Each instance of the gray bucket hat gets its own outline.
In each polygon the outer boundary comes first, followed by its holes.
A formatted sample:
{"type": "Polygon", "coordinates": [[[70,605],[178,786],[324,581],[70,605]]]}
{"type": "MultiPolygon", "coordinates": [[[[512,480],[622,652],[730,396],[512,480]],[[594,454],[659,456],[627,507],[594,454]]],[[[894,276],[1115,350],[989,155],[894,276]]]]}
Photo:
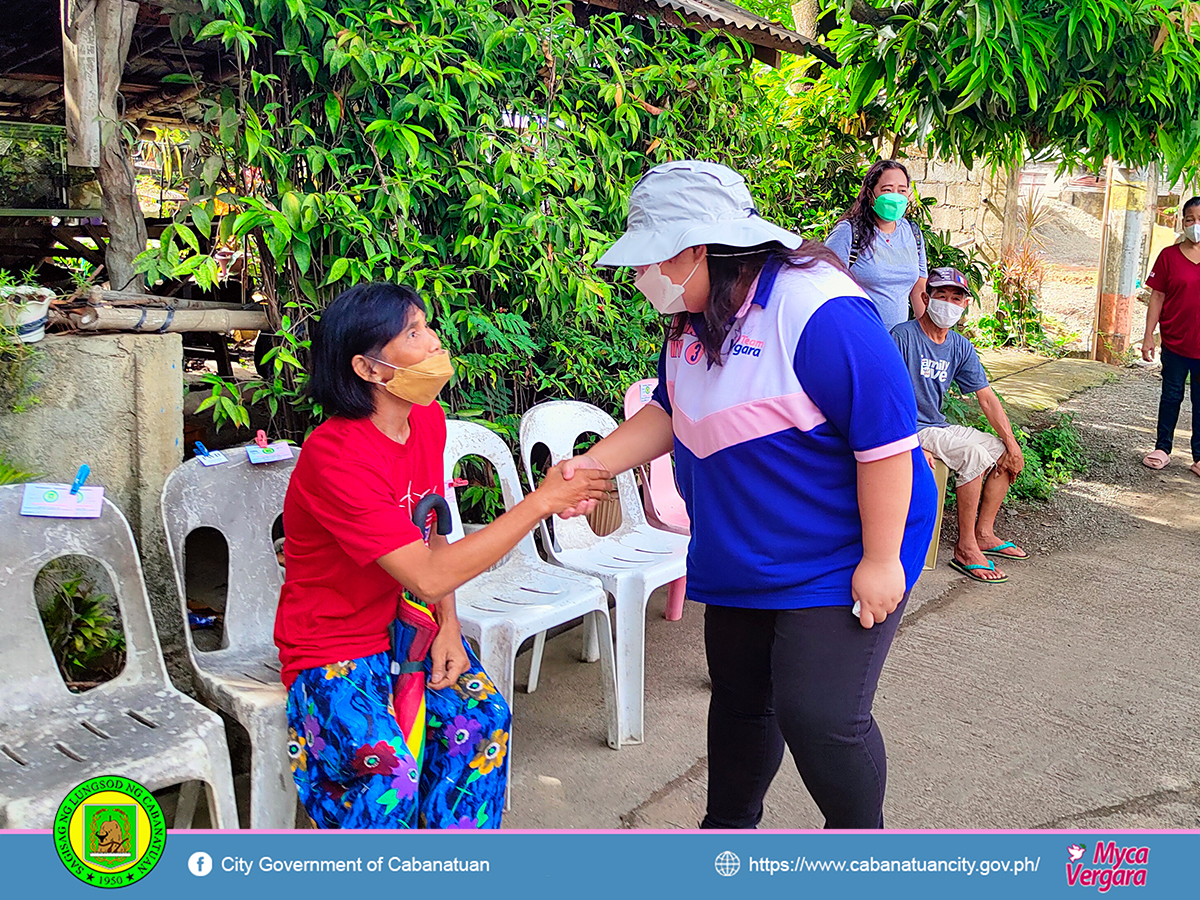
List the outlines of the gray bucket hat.
{"type": "Polygon", "coordinates": [[[797,249],[803,240],[799,235],[772,224],[759,216],[742,176],[728,167],[700,160],[683,160],[655,166],[638,181],[631,192],[626,231],[596,262],[601,266],[641,266],[664,262],[689,247],[712,243],[738,247],[750,247],[774,241],[790,249],[797,249]]]}

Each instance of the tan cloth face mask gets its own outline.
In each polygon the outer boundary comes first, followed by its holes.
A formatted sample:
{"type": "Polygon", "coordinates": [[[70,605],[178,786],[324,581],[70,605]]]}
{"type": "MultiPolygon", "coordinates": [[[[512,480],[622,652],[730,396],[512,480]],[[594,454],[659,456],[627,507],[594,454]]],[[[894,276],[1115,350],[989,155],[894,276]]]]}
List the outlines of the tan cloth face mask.
{"type": "Polygon", "coordinates": [[[452,361],[447,351],[443,351],[412,367],[399,367],[373,357],[366,357],[396,370],[391,380],[385,383],[380,382],[388,392],[402,399],[418,405],[426,406],[434,402],[440,391],[448,382],[454,372],[452,361]]]}

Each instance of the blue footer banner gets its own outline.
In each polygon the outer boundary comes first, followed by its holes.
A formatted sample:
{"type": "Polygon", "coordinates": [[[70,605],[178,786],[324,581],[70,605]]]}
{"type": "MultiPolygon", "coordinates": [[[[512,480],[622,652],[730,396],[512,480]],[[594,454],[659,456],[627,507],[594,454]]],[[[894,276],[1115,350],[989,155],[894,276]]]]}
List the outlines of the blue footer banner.
{"type": "Polygon", "coordinates": [[[886,898],[1090,897],[1096,894],[1124,898],[1200,898],[1196,879],[1200,832],[794,832],[328,832],[247,832],[165,831],[131,804],[96,802],[54,831],[0,831],[0,861],[6,897],[87,897],[112,887],[118,896],[263,900],[277,896],[350,896],[360,891],[486,898],[567,896],[573,898],[741,898],[766,891],[782,897],[834,897],[865,890],[886,898]]]}

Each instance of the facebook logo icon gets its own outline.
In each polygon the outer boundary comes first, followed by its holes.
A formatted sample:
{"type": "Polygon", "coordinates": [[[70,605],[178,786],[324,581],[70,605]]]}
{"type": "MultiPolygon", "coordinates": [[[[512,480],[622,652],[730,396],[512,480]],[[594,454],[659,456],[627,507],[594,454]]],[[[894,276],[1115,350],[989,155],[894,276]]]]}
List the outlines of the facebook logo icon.
{"type": "Polygon", "coordinates": [[[190,872],[194,875],[200,877],[207,876],[212,870],[212,859],[210,855],[201,851],[191,855],[188,861],[188,867],[190,872]]]}

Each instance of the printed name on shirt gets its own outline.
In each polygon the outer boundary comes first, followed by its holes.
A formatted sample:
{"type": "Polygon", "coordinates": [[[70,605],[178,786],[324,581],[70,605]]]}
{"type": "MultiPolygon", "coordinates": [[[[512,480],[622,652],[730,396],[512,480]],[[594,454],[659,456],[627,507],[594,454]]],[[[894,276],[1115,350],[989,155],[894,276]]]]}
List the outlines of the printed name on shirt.
{"type": "Polygon", "coordinates": [[[683,347],[683,340],[671,340],[669,343],[669,354],[670,358],[678,358],[682,355],[683,347]]]}
{"type": "Polygon", "coordinates": [[[921,358],[920,375],[925,378],[945,383],[947,380],[949,364],[949,360],[933,360],[926,358],[921,358]]]}
{"type": "Polygon", "coordinates": [[[752,339],[741,335],[734,343],[731,352],[731,356],[747,355],[755,357],[759,357],[765,344],[761,341],[752,339]]]}

